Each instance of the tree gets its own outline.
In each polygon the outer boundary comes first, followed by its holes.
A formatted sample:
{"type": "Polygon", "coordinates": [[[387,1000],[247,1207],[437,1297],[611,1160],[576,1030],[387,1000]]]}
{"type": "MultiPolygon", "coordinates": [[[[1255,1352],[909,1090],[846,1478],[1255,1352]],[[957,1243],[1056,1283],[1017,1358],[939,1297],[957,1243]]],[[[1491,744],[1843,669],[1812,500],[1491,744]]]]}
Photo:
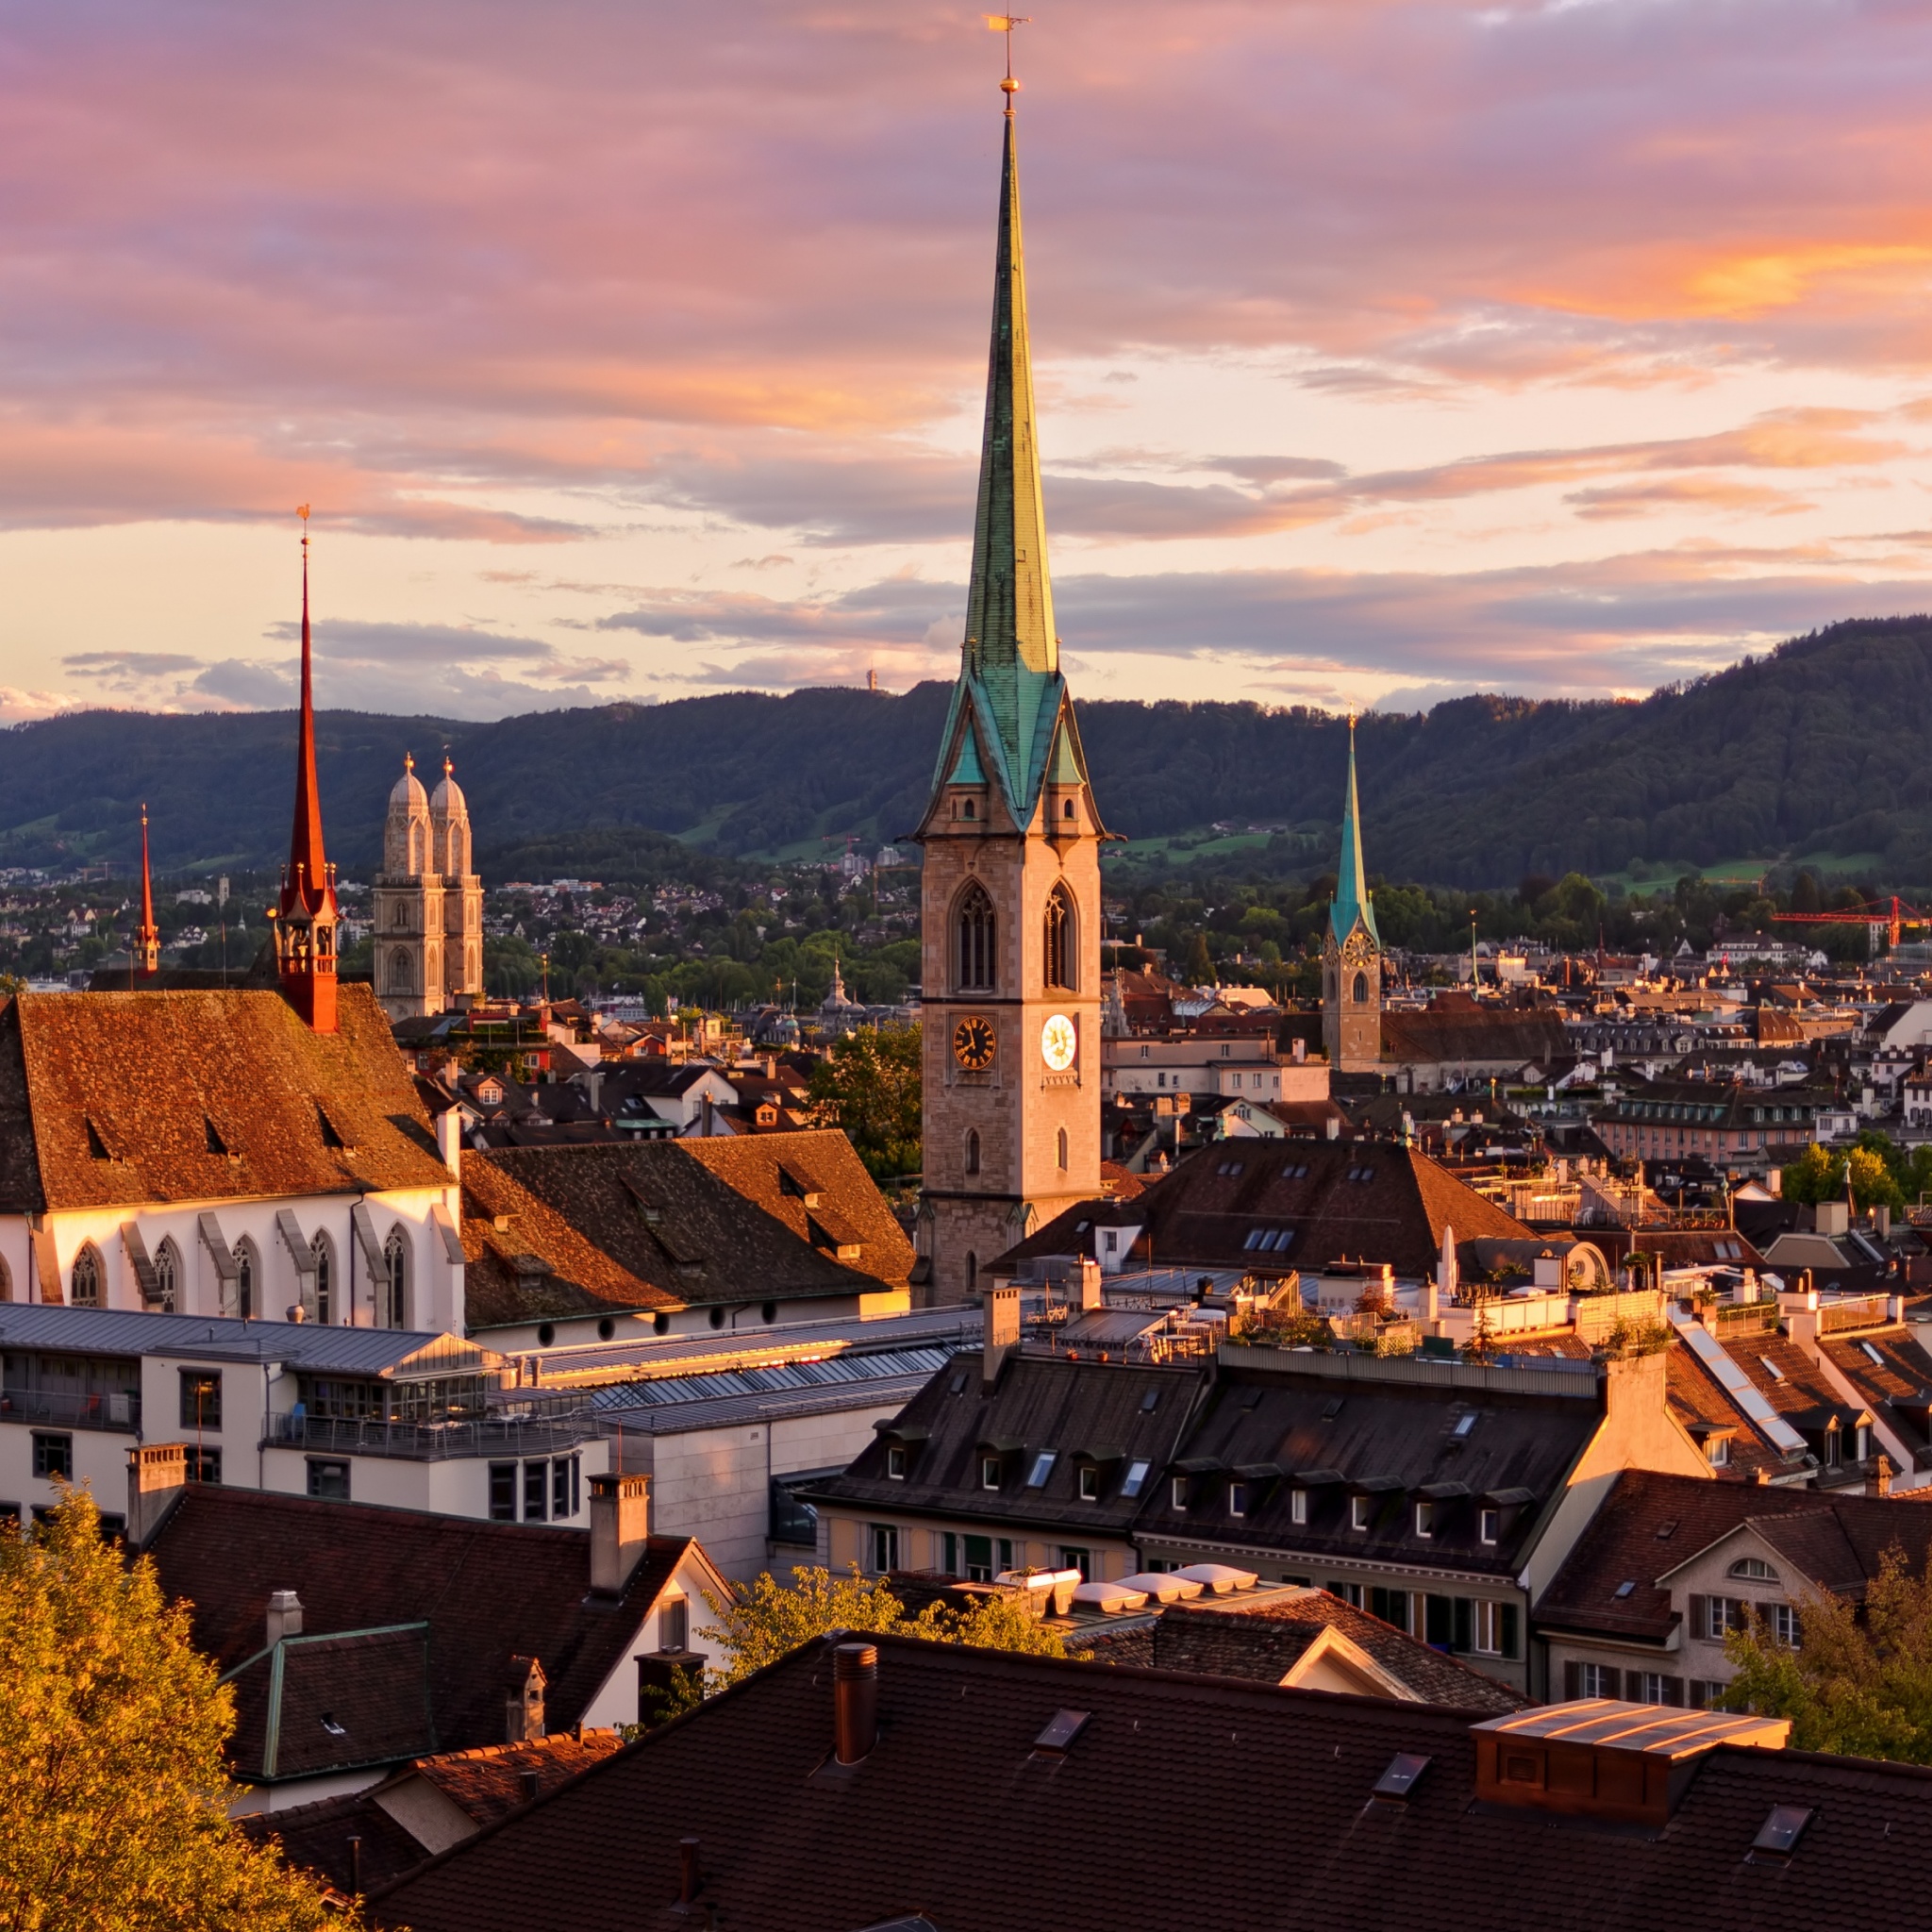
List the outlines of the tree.
{"type": "Polygon", "coordinates": [[[1185,977],[1191,985],[1204,986],[1215,983],[1215,971],[1205,936],[1198,932],[1193,936],[1188,954],[1184,971],[1185,977]]]}
{"type": "Polygon", "coordinates": [[[1781,1171],[1783,1198],[1804,1205],[1843,1198],[1848,1172],[1854,1198],[1860,1210],[1878,1203],[1897,1209],[1932,1185],[1932,1148],[1906,1151],[1883,1134],[1868,1129],[1860,1134],[1857,1144],[1847,1150],[1829,1150],[1815,1143],[1781,1171]]]}
{"type": "Polygon", "coordinates": [[[1903,1552],[1896,1544],[1885,1553],[1867,1593],[1862,1619],[1851,1601],[1827,1592],[1803,1606],[1799,1646],[1779,1644],[1766,1623],[1754,1612],[1745,1627],[1726,1637],[1725,1650],[1737,1672],[1722,1701],[1725,1707],[1790,1718],[1792,1748],[1932,1764],[1932,1560],[1919,1576],[1912,1575],[1903,1552]]]}
{"type": "Polygon", "coordinates": [[[0,1536],[0,1653],[8,1661],[8,1694],[0,1703],[0,1925],[15,1932],[275,1932],[360,1924],[359,1915],[330,1912],[320,1890],[283,1863],[274,1850],[249,1843],[227,1819],[232,1788],[221,1754],[234,1719],[232,1691],[218,1685],[215,1666],[191,1647],[186,1610],[164,1603],[150,1561],[125,1566],[115,1546],[104,1541],[92,1495],[73,1491],[28,1541],[10,1528],[0,1536]]]}
{"type": "Polygon", "coordinates": [[[913,1024],[856,1028],[834,1044],[830,1055],[813,1069],[808,1091],[815,1118],[823,1124],[840,1126],[846,1132],[865,1167],[877,1178],[918,1172],[922,1161],[922,1080],[920,1027],[913,1024]]]}
{"type": "Polygon", "coordinates": [[[717,1642],[728,1660],[713,1676],[717,1689],[733,1684],[801,1645],[834,1630],[883,1634],[1054,1656],[1065,1656],[1062,1640],[1009,1596],[989,1596],[963,1612],[936,1602],[910,1617],[885,1578],[865,1579],[855,1566],[844,1574],[816,1567],[795,1566],[790,1588],[764,1572],[750,1582],[734,1583],[724,1598],[706,1593],[705,1601],[718,1621],[702,1633],[717,1642]]]}

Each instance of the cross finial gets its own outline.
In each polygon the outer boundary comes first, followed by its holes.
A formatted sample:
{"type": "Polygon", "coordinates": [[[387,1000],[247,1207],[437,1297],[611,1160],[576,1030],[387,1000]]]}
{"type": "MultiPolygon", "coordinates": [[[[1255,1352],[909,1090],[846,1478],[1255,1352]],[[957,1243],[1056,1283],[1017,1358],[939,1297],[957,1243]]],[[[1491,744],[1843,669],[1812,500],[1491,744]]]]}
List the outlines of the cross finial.
{"type": "Polygon", "coordinates": [[[984,16],[989,29],[1004,33],[1006,38],[1007,72],[999,86],[1008,97],[1008,112],[1011,113],[1011,97],[1020,88],[1021,84],[1014,76],[1012,70],[1012,34],[1016,27],[1030,23],[1030,17],[1002,14],[984,16]]]}
{"type": "Polygon", "coordinates": [[[413,754],[406,750],[406,774],[412,774],[414,767],[413,754]]]}

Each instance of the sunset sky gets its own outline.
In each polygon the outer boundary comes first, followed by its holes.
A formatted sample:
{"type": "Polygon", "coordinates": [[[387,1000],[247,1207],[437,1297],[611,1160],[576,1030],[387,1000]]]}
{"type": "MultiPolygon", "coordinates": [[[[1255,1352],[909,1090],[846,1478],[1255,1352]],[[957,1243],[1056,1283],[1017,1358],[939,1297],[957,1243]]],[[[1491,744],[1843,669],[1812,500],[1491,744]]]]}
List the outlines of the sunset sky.
{"type": "MultiPolygon", "coordinates": [[[[284,5],[65,0],[0,20],[0,719],[98,703],[158,708],[280,706],[290,701],[300,501],[314,504],[319,695],[325,704],[476,717],[708,690],[950,676],[957,661],[991,281],[1002,50],[978,9],[908,0],[673,6],[647,0],[284,5]]],[[[1932,5],[1913,0],[1341,0],[1337,4],[1040,0],[1015,45],[1028,272],[1058,616],[1075,694],[1421,708],[1469,690],[1590,696],[1642,691],[1836,619],[1932,607],[1932,5]]]]}

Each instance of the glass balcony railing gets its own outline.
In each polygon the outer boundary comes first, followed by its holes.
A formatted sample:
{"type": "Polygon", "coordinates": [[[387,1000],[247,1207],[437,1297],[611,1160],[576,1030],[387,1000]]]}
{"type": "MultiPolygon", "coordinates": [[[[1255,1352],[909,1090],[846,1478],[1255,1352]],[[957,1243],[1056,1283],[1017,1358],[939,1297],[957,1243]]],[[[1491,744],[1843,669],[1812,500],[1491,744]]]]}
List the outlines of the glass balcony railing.
{"type": "Polygon", "coordinates": [[[141,1396],[126,1392],[92,1393],[31,1389],[0,1388],[0,1423],[24,1424],[40,1427],[93,1429],[138,1433],[142,1419],[141,1396]]]}

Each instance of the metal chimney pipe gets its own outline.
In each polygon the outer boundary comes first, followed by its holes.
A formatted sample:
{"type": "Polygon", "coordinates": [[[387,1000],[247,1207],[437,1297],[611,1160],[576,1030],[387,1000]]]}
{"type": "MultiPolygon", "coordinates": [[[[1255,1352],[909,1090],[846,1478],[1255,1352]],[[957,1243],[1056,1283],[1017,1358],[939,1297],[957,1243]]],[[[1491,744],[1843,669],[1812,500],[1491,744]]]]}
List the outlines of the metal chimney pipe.
{"type": "Polygon", "coordinates": [[[870,1754],[877,1739],[877,1650],[874,1644],[855,1641],[839,1644],[834,1654],[835,1757],[841,1766],[857,1763],[870,1754]]]}
{"type": "Polygon", "coordinates": [[[695,1837],[686,1837],[679,1840],[680,1886],[679,1904],[687,1906],[694,1903],[700,1883],[698,1860],[700,1840],[695,1837]]]}

